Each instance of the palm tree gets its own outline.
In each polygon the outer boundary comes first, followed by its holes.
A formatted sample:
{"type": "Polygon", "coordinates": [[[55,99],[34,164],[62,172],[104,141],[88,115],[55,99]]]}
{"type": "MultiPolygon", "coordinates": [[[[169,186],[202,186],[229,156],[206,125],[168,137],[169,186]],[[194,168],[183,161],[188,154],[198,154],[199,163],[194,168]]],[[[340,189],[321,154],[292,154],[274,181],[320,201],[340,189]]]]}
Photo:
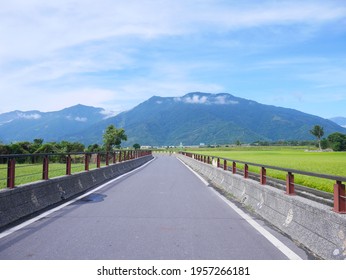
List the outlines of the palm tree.
{"type": "Polygon", "coordinates": [[[321,144],[321,139],[324,134],[324,132],[323,127],[319,126],[320,125],[315,125],[311,131],[310,129],[310,133],[316,137],[318,141],[320,151],[321,149],[322,151],[321,144]]]}

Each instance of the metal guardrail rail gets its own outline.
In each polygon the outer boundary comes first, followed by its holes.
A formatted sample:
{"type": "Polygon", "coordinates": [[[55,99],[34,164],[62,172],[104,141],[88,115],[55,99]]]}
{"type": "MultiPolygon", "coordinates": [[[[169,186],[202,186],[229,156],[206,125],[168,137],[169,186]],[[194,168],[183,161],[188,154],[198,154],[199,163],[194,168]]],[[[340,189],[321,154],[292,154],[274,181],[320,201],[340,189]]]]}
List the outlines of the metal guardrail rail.
{"type": "Polygon", "coordinates": [[[212,162],[215,158],[217,161],[217,167],[220,168],[231,171],[234,175],[237,171],[237,163],[244,164],[243,175],[245,179],[249,178],[249,166],[253,166],[260,167],[260,177],[259,175],[260,184],[265,185],[267,182],[267,169],[282,171],[287,173],[286,178],[286,195],[295,195],[294,173],[295,174],[303,175],[307,176],[320,178],[327,179],[335,181],[334,187],[334,191],[333,196],[334,206],[333,210],[338,213],[346,214],[346,199],[345,184],[342,183],[346,181],[346,177],[327,174],[316,173],[293,169],[285,168],[274,166],[255,163],[237,160],[228,158],[184,152],[179,152],[182,154],[189,157],[207,164],[212,164],[212,162]],[[230,169],[228,167],[228,162],[232,162],[232,165],[230,169]]]}
{"type": "Polygon", "coordinates": [[[27,177],[24,183],[27,183],[42,180],[48,180],[51,173],[60,174],[54,177],[65,175],[70,175],[77,172],[84,171],[88,171],[95,168],[101,168],[102,165],[106,166],[152,154],[150,150],[119,150],[111,152],[100,152],[96,153],[86,152],[62,153],[36,154],[18,154],[0,155],[0,186],[5,184],[5,188],[14,188],[16,185],[16,179],[27,177]],[[58,163],[58,165],[52,168],[53,163],[58,163]]]}

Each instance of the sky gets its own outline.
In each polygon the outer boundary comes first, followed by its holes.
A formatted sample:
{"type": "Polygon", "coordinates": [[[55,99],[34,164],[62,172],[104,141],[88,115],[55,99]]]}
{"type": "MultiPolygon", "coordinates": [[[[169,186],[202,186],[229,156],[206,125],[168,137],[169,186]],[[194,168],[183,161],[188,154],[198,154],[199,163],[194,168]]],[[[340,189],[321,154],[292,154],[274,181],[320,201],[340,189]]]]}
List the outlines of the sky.
{"type": "Polygon", "coordinates": [[[295,109],[326,118],[346,115],[346,1],[320,0],[306,1],[254,0],[81,0],[0,0],[0,113],[16,110],[55,111],[78,104],[100,107],[113,112],[129,110],[152,96],[173,97],[182,96],[190,92],[227,93],[266,104],[295,109]]]}

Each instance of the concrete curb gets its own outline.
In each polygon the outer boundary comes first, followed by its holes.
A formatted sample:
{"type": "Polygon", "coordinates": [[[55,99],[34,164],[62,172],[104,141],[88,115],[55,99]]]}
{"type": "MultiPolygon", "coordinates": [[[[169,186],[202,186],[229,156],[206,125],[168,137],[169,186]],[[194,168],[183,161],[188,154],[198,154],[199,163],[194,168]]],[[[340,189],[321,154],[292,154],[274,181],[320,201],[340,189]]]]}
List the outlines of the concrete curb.
{"type": "Polygon", "coordinates": [[[211,165],[200,162],[185,156],[177,156],[193,169],[206,178],[216,186],[232,196],[246,206],[292,238],[305,246],[317,255],[325,259],[346,259],[346,215],[339,214],[332,211],[331,207],[299,196],[291,196],[287,195],[281,190],[266,185],[262,185],[258,182],[250,179],[245,179],[241,176],[211,165]]]}
{"type": "Polygon", "coordinates": [[[8,189],[0,191],[0,228],[10,224],[20,219],[35,213],[55,204],[63,201],[85,191],[137,168],[154,158],[150,155],[101,168],[82,172],[67,176],[63,176],[20,186],[13,189],[8,189]]]}

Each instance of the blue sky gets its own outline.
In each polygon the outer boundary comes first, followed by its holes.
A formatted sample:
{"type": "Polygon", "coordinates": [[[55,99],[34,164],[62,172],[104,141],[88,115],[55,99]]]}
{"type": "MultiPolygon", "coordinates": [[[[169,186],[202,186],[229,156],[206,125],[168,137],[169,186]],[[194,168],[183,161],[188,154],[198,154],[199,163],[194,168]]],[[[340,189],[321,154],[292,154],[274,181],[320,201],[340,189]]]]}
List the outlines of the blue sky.
{"type": "Polygon", "coordinates": [[[53,111],[80,103],[118,112],[130,109],[154,95],[165,96],[180,96],[197,91],[216,93],[224,92],[266,104],[291,108],[324,117],[346,116],[346,0],[287,1],[177,0],[50,0],[12,0],[1,3],[0,16],[0,113],[16,110],[30,110],[53,111]]]}

